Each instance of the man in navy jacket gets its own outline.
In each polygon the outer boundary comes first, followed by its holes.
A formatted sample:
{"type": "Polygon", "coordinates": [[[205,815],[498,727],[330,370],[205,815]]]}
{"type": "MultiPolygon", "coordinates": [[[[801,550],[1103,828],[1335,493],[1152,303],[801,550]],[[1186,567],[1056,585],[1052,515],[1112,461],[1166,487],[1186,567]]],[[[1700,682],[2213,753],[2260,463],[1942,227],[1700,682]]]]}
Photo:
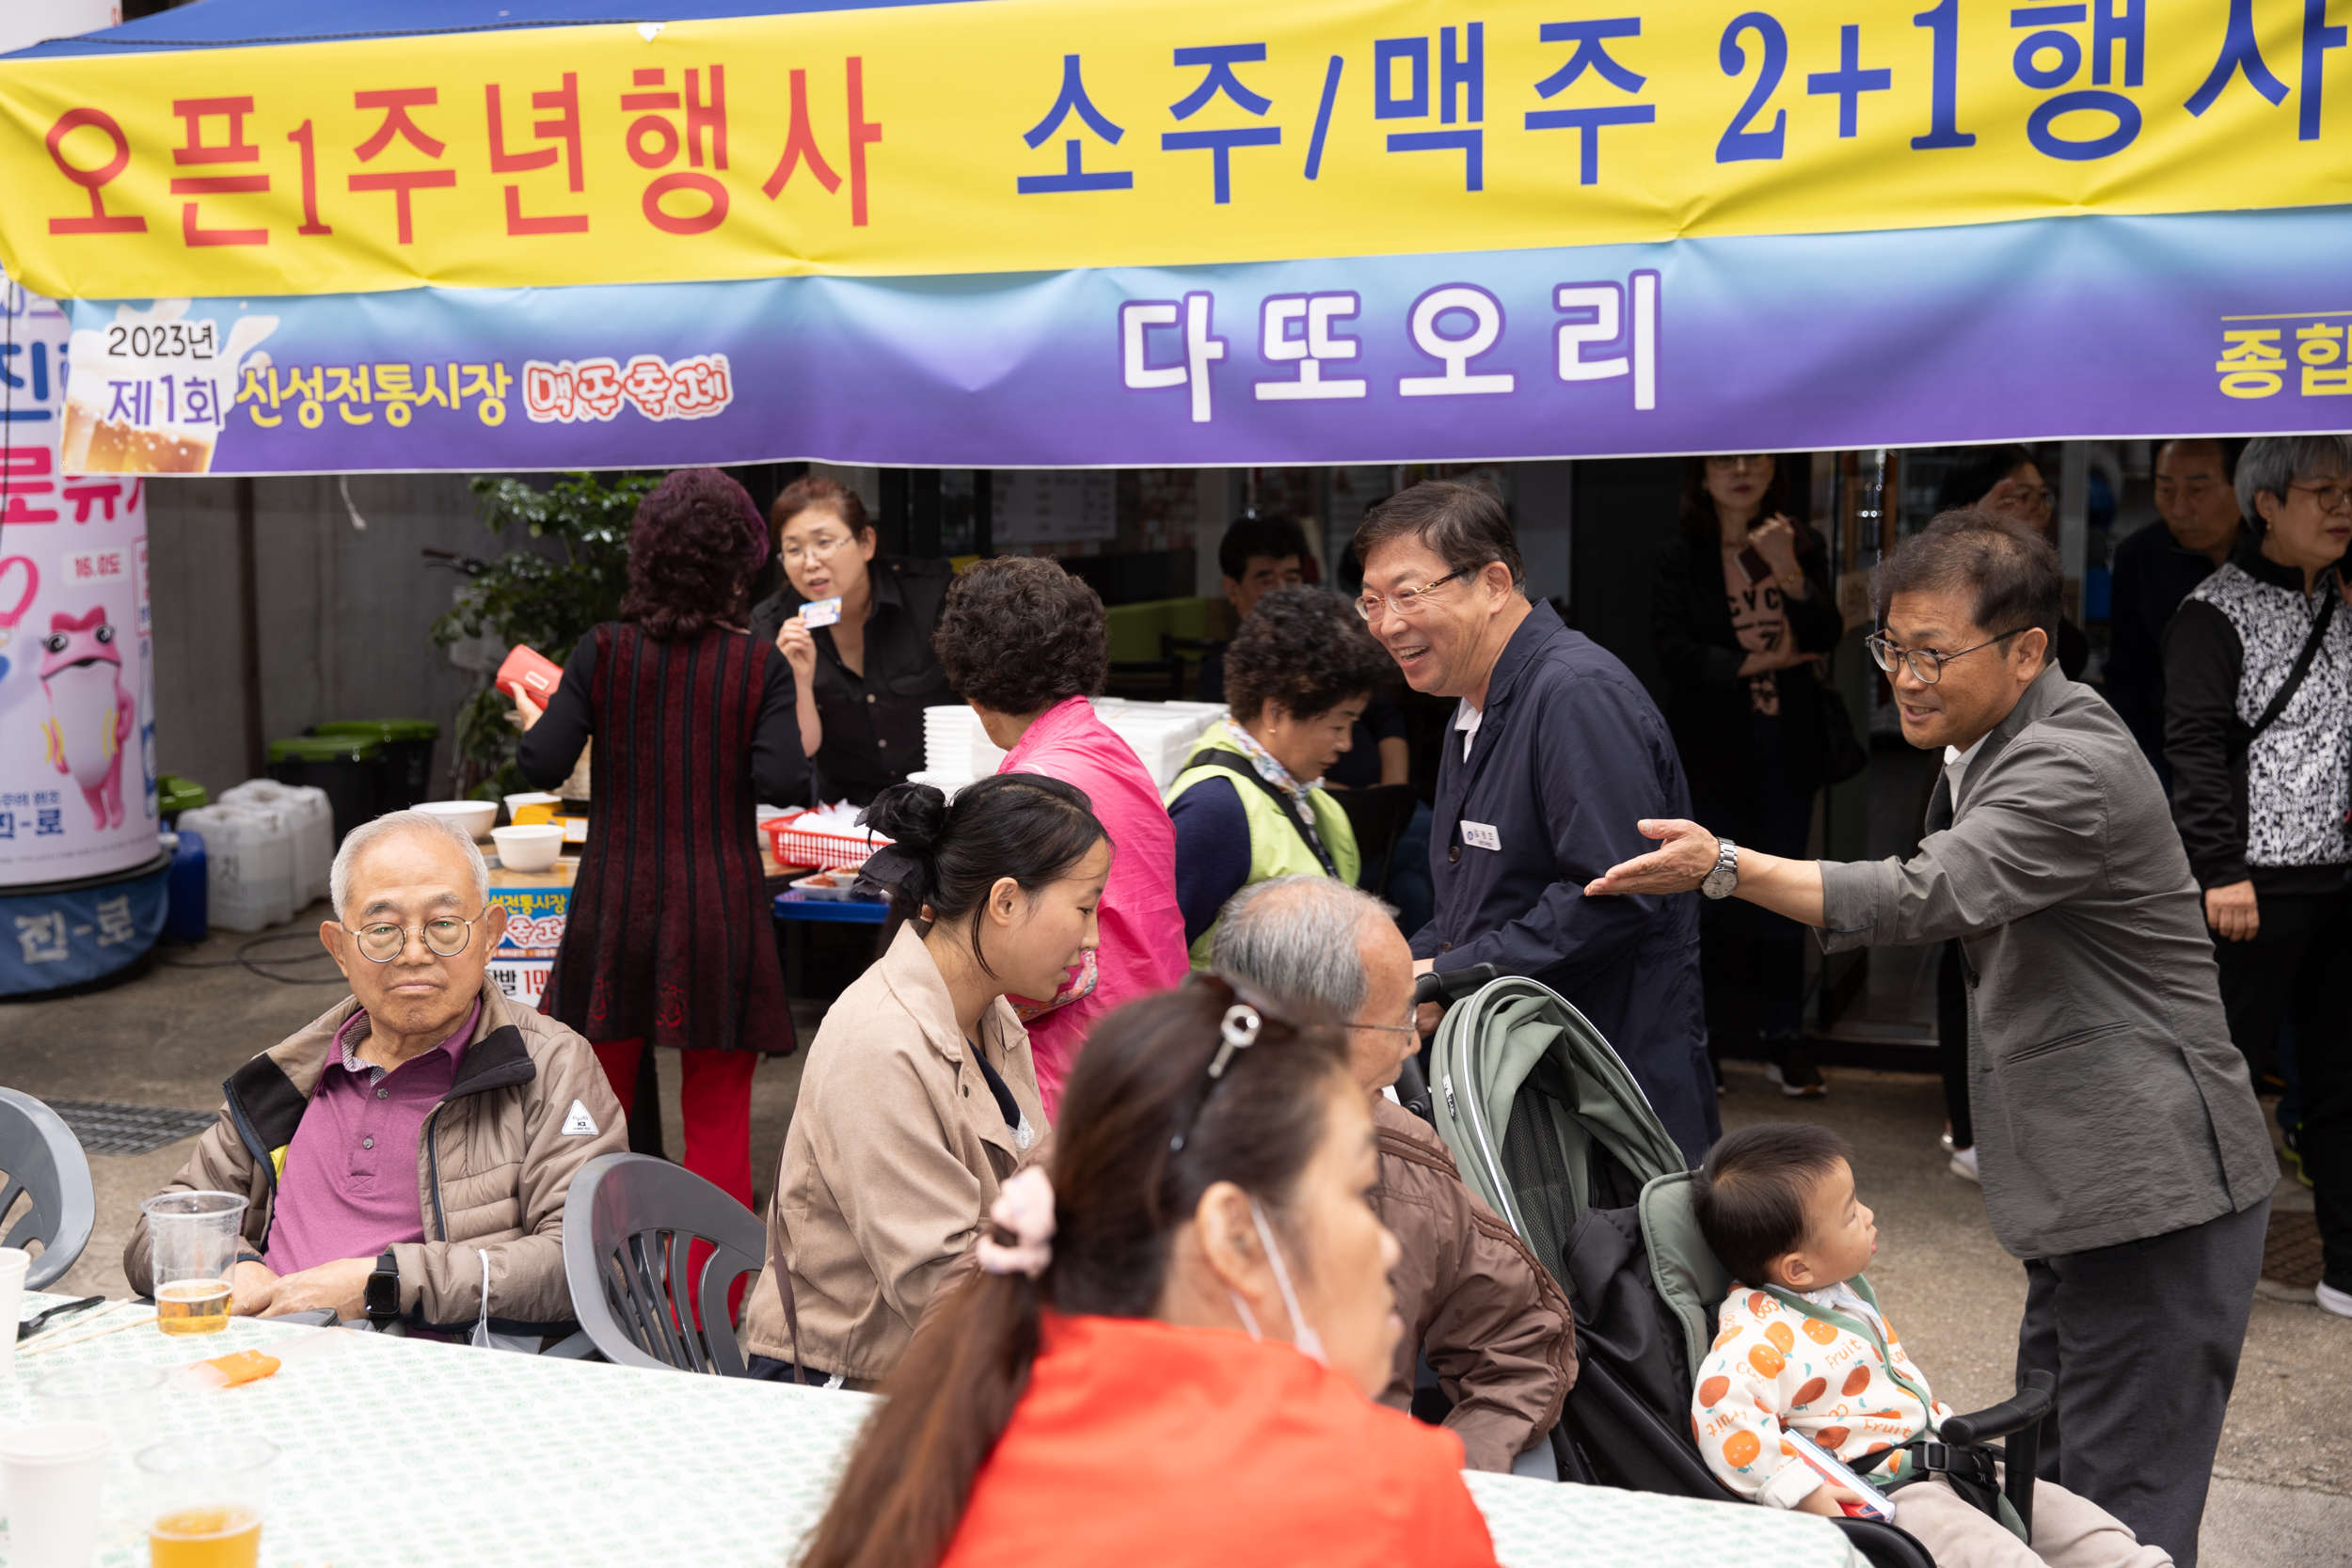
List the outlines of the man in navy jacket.
{"type": "Polygon", "coordinates": [[[1648,846],[1632,823],[1687,812],[1689,796],[1674,743],[1656,704],[1621,661],[1526,597],[1520,555],[1501,501],[1484,488],[1432,482],[1406,490],[1370,513],[1354,542],[1366,571],[1359,610],[1415,690],[1459,701],[1441,761],[1430,848],[1437,913],[1411,941],[1420,972],[1485,964],[1541,981],[1569,1000],[1605,1035],[1642,1086],[1670,1134],[1695,1164],[1721,1130],[1706,1047],[1695,897],[1688,894],[1588,900],[1582,884],[1648,846]]]}

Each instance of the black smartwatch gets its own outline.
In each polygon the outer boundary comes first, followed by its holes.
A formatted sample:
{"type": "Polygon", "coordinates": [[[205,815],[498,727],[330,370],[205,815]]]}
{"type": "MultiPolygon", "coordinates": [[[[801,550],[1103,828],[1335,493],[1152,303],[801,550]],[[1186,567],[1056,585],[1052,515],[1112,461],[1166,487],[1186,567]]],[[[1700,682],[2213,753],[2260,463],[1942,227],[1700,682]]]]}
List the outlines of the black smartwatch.
{"type": "Polygon", "coordinates": [[[395,1255],[389,1247],[378,1259],[366,1282],[363,1301],[368,1321],[379,1328],[400,1318],[400,1276],[395,1255]]]}

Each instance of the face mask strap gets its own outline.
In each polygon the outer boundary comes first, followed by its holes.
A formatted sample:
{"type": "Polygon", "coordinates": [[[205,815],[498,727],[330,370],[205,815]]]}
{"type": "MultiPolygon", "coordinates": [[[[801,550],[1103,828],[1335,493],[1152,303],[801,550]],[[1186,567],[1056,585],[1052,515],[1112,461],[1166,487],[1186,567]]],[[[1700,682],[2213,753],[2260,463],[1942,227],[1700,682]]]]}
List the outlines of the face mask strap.
{"type": "MultiPolygon", "coordinates": [[[[1327,1365],[1323,1346],[1318,1334],[1306,1321],[1286,1269],[1281,1252],[1255,1196],[1248,1195],[1248,1199],[1256,1230],[1265,1249],[1294,1330],[1293,1342],[1295,1349],[1319,1364],[1327,1365]]],[[[1253,1324],[1251,1337],[1257,1338],[1253,1324]]],[[[1248,1321],[1245,1308],[1245,1323],[1248,1321]]]]}

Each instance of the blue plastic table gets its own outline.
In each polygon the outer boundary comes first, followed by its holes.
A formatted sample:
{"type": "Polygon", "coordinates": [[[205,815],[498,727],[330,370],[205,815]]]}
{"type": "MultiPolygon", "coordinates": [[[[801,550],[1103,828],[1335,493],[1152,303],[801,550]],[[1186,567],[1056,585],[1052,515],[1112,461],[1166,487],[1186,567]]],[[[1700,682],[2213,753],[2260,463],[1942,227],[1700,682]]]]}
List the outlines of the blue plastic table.
{"type": "Polygon", "coordinates": [[[820,923],[883,924],[887,917],[888,906],[885,900],[831,899],[816,897],[796,890],[776,895],[772,903],[775,920],[820,923]]]}

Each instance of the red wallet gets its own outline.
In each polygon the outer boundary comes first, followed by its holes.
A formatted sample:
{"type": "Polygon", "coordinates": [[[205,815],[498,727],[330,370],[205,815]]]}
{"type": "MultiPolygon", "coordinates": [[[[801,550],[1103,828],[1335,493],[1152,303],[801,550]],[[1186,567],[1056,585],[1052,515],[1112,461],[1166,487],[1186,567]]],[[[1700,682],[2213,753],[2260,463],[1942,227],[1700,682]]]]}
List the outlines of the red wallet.
{"type": "Polygon", "coordinates": [[[494,686],[516,697],[528,696],[543,711],[562,680],[563,669],[525,644],[516,644],[509,653],[494,677],[494,686]]]}

